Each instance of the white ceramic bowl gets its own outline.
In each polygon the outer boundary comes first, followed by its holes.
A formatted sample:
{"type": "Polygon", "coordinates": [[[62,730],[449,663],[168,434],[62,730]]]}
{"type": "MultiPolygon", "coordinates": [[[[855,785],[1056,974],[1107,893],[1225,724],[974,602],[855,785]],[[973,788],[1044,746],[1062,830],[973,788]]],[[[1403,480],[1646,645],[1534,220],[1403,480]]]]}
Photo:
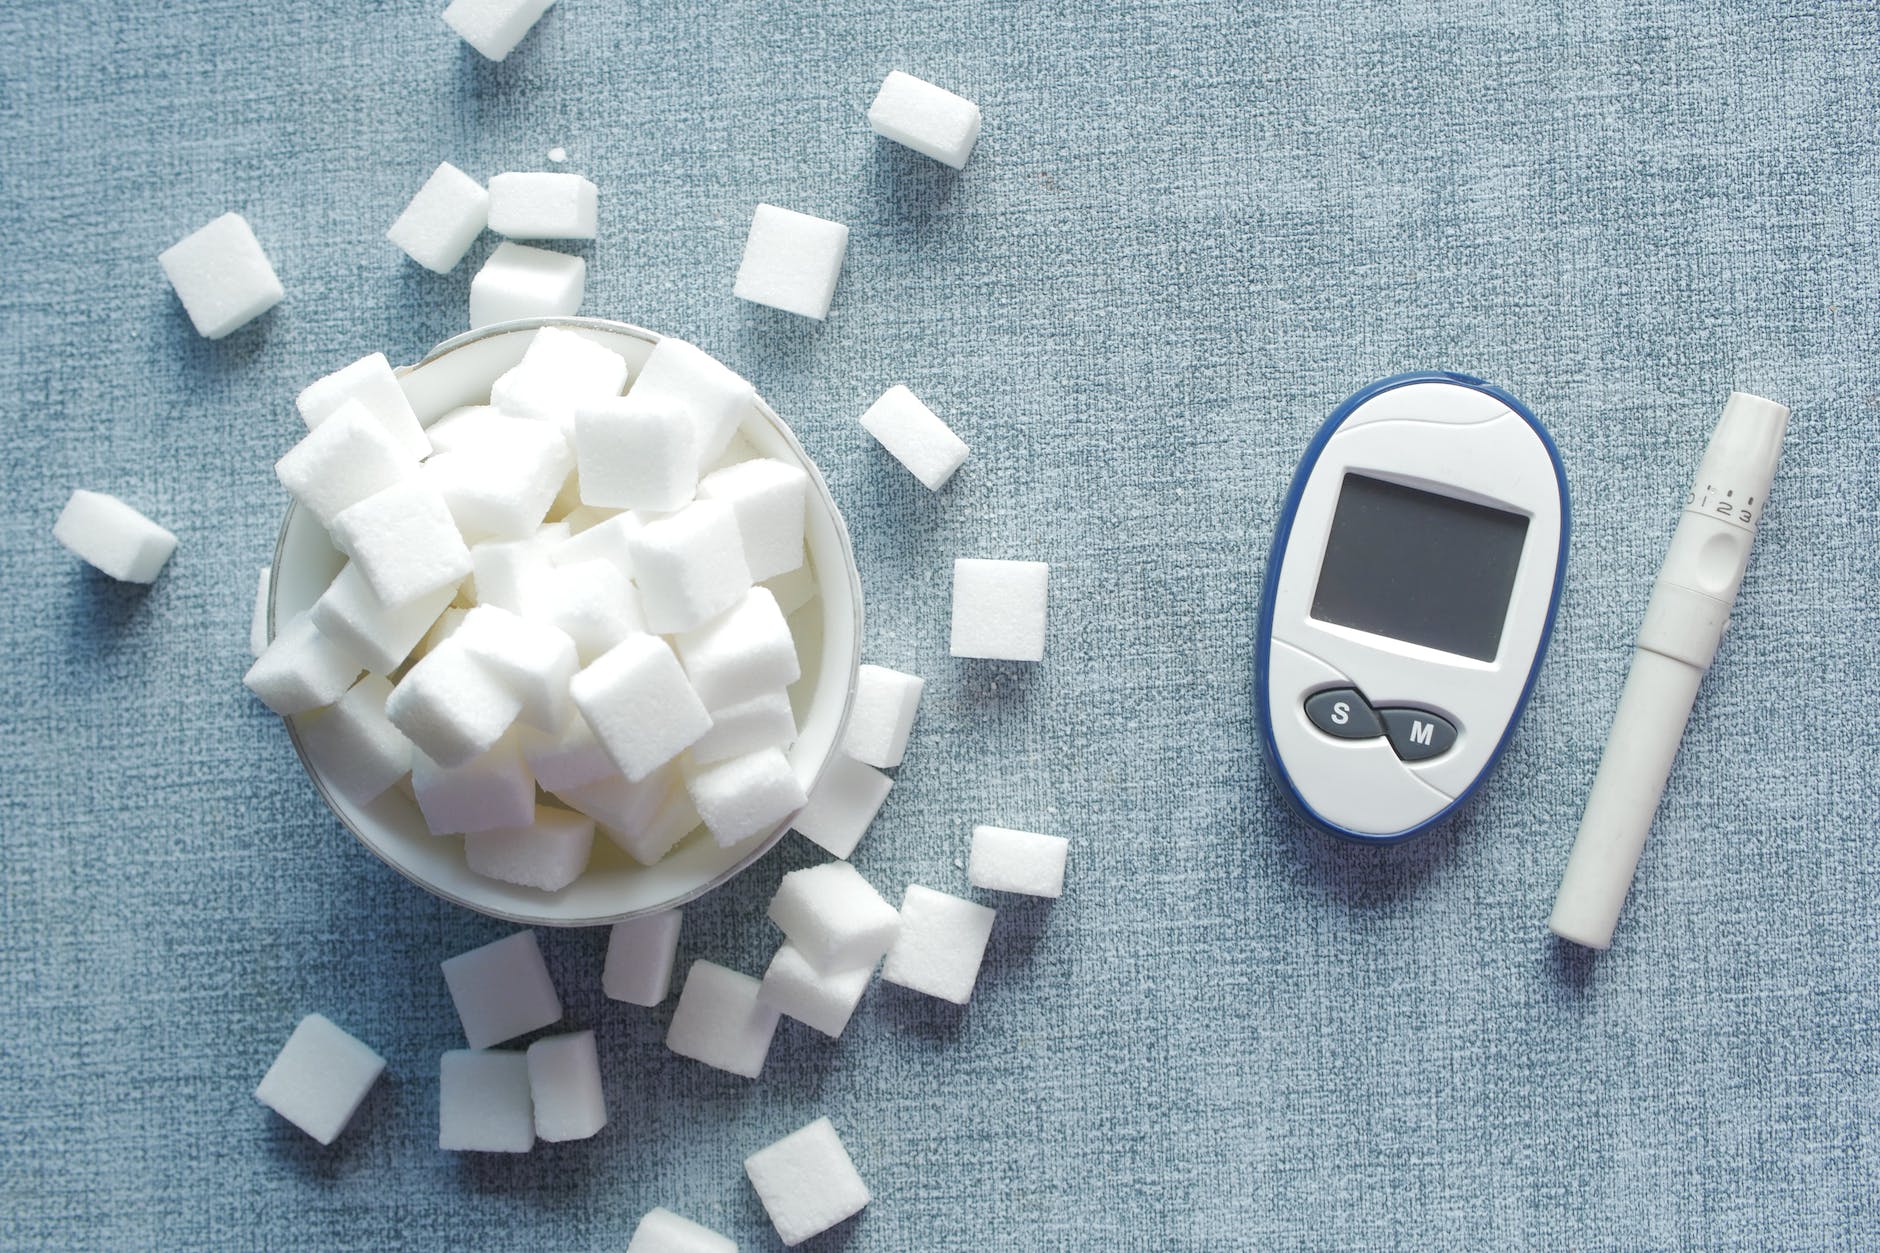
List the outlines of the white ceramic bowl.
{"type": "MultiPolygon", "coordinates": [[[[589,869],[576,883],[554,894],[485,879],[467,869],[460,838],[430,835],[415,803],[401,784],[366,806],[354,805],[326,785],[322,763],[311,755],[293,717],[287,726],[303,765],[328,806],[351,832],[390,866],[438,896],[488,915],[531,924],[576,926],[597,925],[683,904],[713,889],[758,859],[779,840],[789,824],[730,848],[719,848],[703,829],[693,832],[656,866],[640,867],[604,837],[597,837],[589,869]]],[[[844,522],[818,469],[775,411],[759,397],[741,430],[761,454],[801,465],[811,477],[806,540],[818,595],[792,617],[803,673],[790,692],[800,733],[788,756],[806,790],[813,786],[841,738],[853,698],[862,630],[862,602],[859,579],[844,522]]],[[[421,422],[428,424],[449,409],[486,400],[492,381],[520,360],[531,334],[545,324],[571,329],[620,354],[636,374],[659,335],[627,324],[592,318],[549,318],[508,322],[472,331],[439,344],[423,361],[398,373],[421,422]]],[[[310,606],[344,562],[316,518],[290,504],[274,557],[268,632],[310,606]]]]}

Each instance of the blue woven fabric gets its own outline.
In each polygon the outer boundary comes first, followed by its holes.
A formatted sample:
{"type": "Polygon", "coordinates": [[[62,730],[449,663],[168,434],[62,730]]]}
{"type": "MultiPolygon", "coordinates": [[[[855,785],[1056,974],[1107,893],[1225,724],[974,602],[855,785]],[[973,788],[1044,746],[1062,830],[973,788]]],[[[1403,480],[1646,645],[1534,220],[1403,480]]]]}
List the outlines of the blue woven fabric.
{"type": "MultiPolygon", "coordinates": [[[[30,1248],[621,1248],[642,1211],[662,1203],[761,1249],[774,1244],[742,1157],[821,1113],[832,1116],[876,1199],[821,1246],[860,1249],[1873,1247],[1880,1239],[1880,860],[1876,860],[1880,357],[1880,20],[1870,4],[1415,2],[1272,5],[563,0],[504,64],[485,63],[439,23],[441,0],[29,0],[0,7],[0,630],[0,1243],[30,1248]],[[251,593],[285,503],[270,465],[296,437],[295,390],[371,349],[408,362],[465,324],[466,284],[493,240],[444,278],[413,267],[381,235],[439,159],[478,175],[543,167],[553,145],[602,188],[586,310],[689,336],[748,375],[803,436],[849,517],[868,599],[867,657],[928,679],[908,763],[856,862],[893,896],[910,880],[962,893],[969,827],[982,821],[1070,836],[1069,892],[1051,907],[1006,901],[969,1008],[876,987],[839,1043],[787,1022],[754,1084],[668,1054],[667,1018],[601,998],[602,932],[543,934],[572,1022],[599,1031],[613,1120],[599,1137],[509,1160],[436,1151],[437,1057],[462,1039],[436,963],[511,929],[434,900],[373,860],[321,807],[277,722],[241,689],[251,593]],[[1335,846],[1292,819],[1258,765],[1250,693],[1254,596],[1284,484],[1316,423],[1363,382],[1409,368],[1457,368],[1509,387],[1558,437],[1577,511],[1562,614],[1528,714],[1492,782],[1457,822],[1394,850],[1335,846]],[[1789,402],[1796,415],[1744,593],[1695,715],[1613,951],[1597,958],[1550,943],[1543,926],[1669,531],[1707,434],[1733,385],[1789,402]],[[299,1015],[316,1009],[385,1053],[391,1070],[339,1143],[322,1150],[249,1095],[299,1015]],[[274,313],[221,343],[198,339],[154,263],[157,251],[227,209],[247,215],[289,293],[274,313]],[[758,200],[847,221],[852,241],[830,319],[820,325],[734,301],[729,287],[758,200]],[[1052,565],[1048,658],[1036,668],[952,660],[945,651],[952,556],[1041,558],[1052,565]],[[114,491],[179,533],[179,552],[148,591],[98,578],[53,544],[50,525],[73,487],[114,491]],[[874,138],[862,114],[884,72],[901,67],[978,100],[986,130],[962,174],[874,138]],[[858,430],[857,415],[891,383],[907,382],[973,445],[949,488],[929,495],[858,430]]],[[[680,953],[759,971],[777,938],[761,911],[780,874],[813,856],[798,839],[688,914],[680,953]]]]}

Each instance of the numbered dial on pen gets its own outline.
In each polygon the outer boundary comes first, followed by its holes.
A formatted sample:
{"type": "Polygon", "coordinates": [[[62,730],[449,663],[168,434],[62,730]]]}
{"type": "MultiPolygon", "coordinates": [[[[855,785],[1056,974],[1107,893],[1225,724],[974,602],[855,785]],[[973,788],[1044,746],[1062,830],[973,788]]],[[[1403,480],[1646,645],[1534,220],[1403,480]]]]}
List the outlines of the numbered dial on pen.
{"type": "Polygon", "coordinates": [[[1709,517],[1715,517],[1751,529],[1757,525],[1763,502],[1756,496],[1738,492],[1732,487],[1708,483],[1701,483],[1694,486],[1684,502],[1684,509],[1709,517]]]}

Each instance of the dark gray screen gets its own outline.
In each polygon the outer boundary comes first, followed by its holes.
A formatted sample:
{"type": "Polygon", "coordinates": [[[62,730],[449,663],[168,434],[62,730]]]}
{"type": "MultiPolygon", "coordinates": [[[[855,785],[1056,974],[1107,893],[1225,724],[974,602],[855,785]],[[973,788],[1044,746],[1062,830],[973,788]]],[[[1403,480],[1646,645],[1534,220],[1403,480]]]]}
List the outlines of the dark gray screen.
{"type": "Polygon", "coordinates": [[[1525,516],[1349,472],[1343,481],[1311,609],[1317,619],[1480,660],[1495,658],[1529,522],[1525,516]]]}

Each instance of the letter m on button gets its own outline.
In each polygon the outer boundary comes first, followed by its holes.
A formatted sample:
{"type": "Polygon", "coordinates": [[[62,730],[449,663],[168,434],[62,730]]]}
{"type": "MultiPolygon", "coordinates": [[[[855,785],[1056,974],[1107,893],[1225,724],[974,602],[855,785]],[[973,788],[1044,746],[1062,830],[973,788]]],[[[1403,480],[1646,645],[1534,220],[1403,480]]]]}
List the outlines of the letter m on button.
{"type": "Polygon", "coordinates": [[[1427,746],[1432,744],[1434,728],[1432,723],[1417,719],[1413,721],[1409,739],[1415,743],[1427,746]]]}

